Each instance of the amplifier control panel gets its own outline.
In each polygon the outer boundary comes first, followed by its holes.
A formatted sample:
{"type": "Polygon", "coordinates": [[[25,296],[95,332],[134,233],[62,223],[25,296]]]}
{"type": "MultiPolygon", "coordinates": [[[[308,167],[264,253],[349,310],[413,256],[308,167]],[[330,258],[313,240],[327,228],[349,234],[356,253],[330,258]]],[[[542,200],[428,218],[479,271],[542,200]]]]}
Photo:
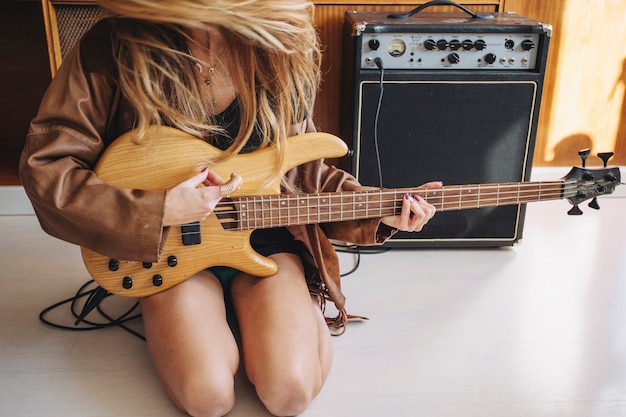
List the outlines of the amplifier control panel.
{"type": "Polygon", "coordinates": [[[537,49],[540,35],[535,33],[361,33],[361,69],[376,69],[380,67],[385,69],[436,70],[460,69],[467,70],[477,69],[484,70],[532,70],[536,68],[537,60],[537,49]]]}

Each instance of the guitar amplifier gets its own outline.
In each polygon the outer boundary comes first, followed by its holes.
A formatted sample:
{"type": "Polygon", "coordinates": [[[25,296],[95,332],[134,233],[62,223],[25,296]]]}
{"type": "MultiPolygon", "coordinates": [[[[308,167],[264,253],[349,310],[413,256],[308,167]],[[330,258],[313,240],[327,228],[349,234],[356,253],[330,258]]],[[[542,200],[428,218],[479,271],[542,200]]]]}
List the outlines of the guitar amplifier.
{"type": "MultiPolygon", "coordinates": [[[[513,13],[495,13],[476,15],[461,12],[427,13],[397,17],[386,13],[347,11],[344,18],[343,108],[348,109],[342,116],[342,134],[351,147],[350,171],[363,184],[391,188],[410,187],[439,179],[446,185],[528,181],[530,177],[551,27],[513,13]]],[[[493,247],[513,245],[522,237],[525,205],[515,205],[440,212],[418,233],[400,232],[387,242],[386,247],[493,247]]]]}

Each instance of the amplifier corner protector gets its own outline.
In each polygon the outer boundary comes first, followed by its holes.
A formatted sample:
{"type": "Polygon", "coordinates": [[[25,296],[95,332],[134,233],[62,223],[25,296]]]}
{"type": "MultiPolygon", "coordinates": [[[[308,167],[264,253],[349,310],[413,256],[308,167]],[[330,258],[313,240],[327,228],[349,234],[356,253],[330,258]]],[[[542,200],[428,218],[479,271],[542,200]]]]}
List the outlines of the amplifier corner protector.
{"type": "Polygon", "coordinates": [[[361,22],[359,23],[355,23],[353,26],[352,36],[355,37],[359,37],[365,31],[367,24],[366,22],[361,22]]]}
{"type": "Polygon", "coordinates": [[[552,35],[553,29],[552,25],[548,24],[541,24],[544,32],[544,34],[545,32],[547,37],[551,37],[552,35]]]}

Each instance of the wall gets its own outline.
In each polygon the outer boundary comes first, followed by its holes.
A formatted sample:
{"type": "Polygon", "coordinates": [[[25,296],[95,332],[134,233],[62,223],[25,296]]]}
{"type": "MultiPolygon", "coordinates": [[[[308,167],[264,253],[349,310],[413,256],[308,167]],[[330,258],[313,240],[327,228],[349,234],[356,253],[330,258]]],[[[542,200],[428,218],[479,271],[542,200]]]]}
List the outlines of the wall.
{"type": "Polygon", "coordinates": [[[614,151],[613,164],[626,165],[626,25],[622,22],[626,11],[626,3],[622,0],[589,1],[585,0],[505,0],[505,10],[513,11],[553,26],[553,34],[535,155],[535,165],[571,165],[579,162],[578,151],[583,148],[591,148],[592,153],[614,151]]]}

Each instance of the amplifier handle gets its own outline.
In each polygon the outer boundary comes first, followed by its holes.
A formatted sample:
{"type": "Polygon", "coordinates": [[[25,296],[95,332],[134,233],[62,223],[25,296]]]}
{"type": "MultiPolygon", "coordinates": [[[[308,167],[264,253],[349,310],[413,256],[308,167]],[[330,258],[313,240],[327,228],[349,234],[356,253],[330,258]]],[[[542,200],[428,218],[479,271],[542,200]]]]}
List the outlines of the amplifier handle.
{"type": "Polygon", "coordinates": [[[432,6],[447,5],[456,7],[462,10],[470,15],[475,19],[494,19],[493,15],[487,14],[478,14],[471,11],[463,6],[456,3],[452,1],[446,0],[432,0],[422,5],[417,7],[411,11],[406,13],[399,13],[389,14],[387,18],[396,19],[407,19],[417,13],[427,8],[432,6]]]}

